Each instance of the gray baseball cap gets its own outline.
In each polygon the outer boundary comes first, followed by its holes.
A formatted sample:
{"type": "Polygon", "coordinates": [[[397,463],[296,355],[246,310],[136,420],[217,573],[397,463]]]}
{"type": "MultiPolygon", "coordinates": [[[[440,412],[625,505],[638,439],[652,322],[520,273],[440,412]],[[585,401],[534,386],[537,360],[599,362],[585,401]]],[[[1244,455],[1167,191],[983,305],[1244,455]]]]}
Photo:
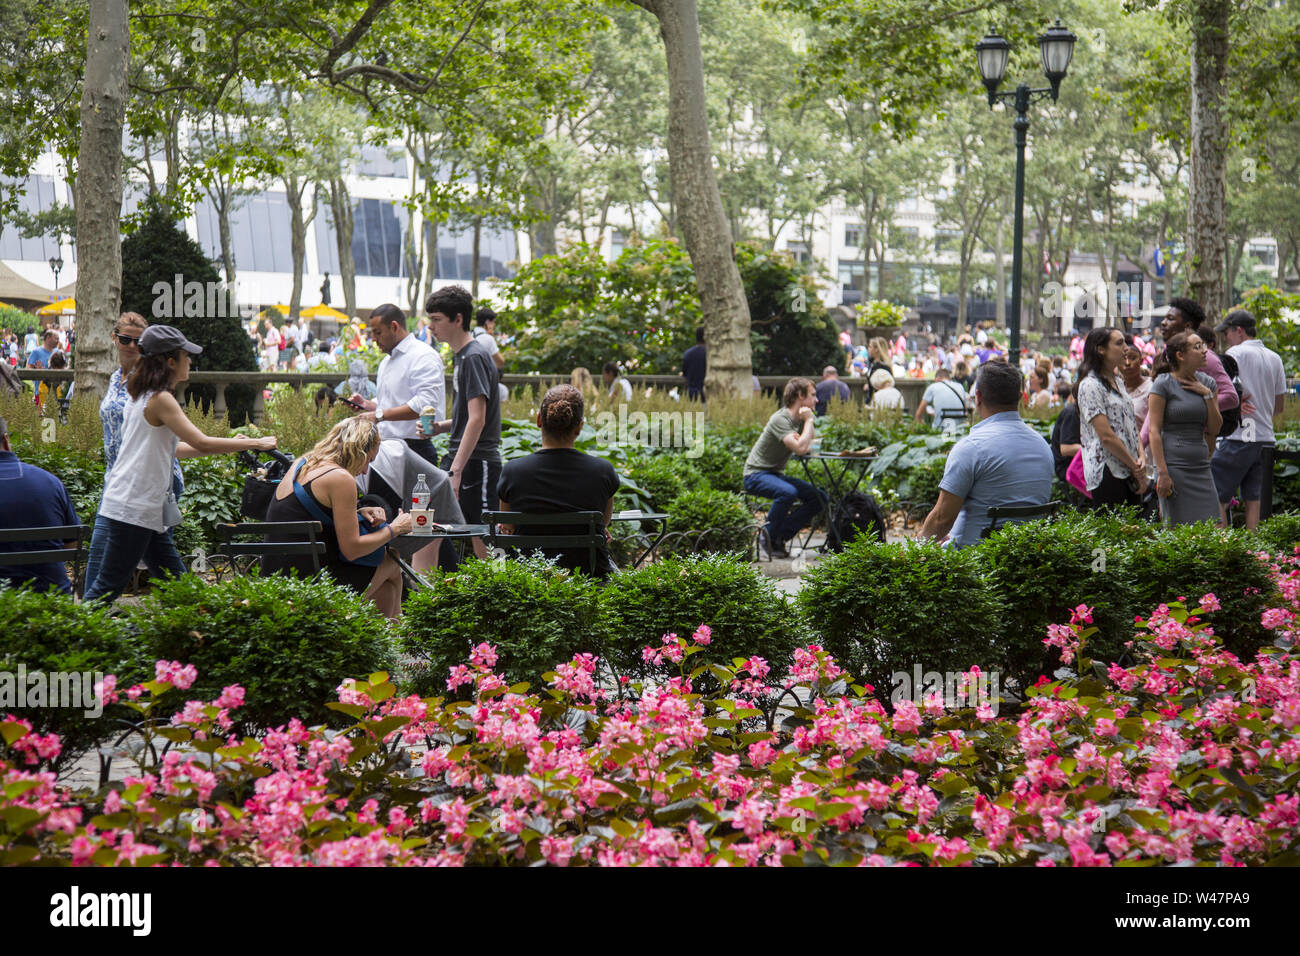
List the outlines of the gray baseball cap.
{"type": "Polygon", "coordinates": [[[166,354],[182,349],[193,355],[202,354],[202,347],[191,342],[176,328],[164,325],[152,325],[143,331],[139,340],[138,347],[142,356],[166,354]]]}

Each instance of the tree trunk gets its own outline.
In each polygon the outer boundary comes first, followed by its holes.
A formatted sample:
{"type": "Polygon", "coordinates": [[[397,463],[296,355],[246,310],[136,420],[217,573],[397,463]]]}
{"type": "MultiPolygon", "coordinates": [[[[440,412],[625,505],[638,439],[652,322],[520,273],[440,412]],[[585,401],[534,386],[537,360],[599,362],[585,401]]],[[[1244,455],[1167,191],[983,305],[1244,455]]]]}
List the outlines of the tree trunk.
{"type": "Polygon", "coordinates": [[[711,396],[746,396],[752,394],[752,362],[749,309],[734,253],[734,246],[714,171],[707,119],[697,0],[634,0],[657,17],[665,46],[669,85],[669,118],[668,141],[673,203],[694,268],[706,332],[707,354],[706,393],[711,396]]]}
{"type": "Polygon", "coordinates": [[[76,213],[79,266],[76,290],[78,340],[77,344],[76,393],[83,399],[99,400],[117,363],[117,356],[110,347],[109,334],[119,312],[122,279],[120,222],[122,193],[122,134],[127,95],[127,72],[129,56],[128,0],[91,0],[83,93],[80,106],[81,136],[78,164],[76,213]]]}
{"type": "Polygon", "coordinates": [[[479,292],[481,246],[482,216],[476,216],[474,220],[472,255],[472,277],[471,297],[477,300],[479,292]]]}
{"type": "Polygon", "coordinates": [[[350,319],[355,316],[357,307],[355,295],[355,262],[352,250],[352,244],[354,228],[354,216],[350,195],[345,182],[339,176],[331,179],[329,186],[330,192],[331,211],[334,221],[339,259],[339,268],[345,306],[344,310],[350,319]]]}
{"type": "Polygon", "coordinates": [[[425,271],[423,285],[424,294],[423,298],[427,299],[428,295],[433,291],[433,283],[438,275],[438,223],[434,220],[428,220],[429,224],[428,249],[425,264],[425,271]]]}
{"type": "Polygon", "coordinates": [[[286,199],[290,210],[292,283],[289,304],[290,317],[294,320],[298,318],[301,306],[304,267],[306,251],[306,239],[307,223],[303,215],[301,186],[297,173],[286,173],[283,177],[286,199]]]}
{"type": "Polygon", "coordinates": [[[1211,325],[1217,323],[1226,299],[1224,276],[1226,237],[1226,148],[1228,137],[1223,115],[1226,66],[1228,51],[1227,29],[1232,5],[1230,0],[1196,0],[1192,14],[1193,42],[1191,64],[1191,156],[1188,213],[1188,279],[1192,297],[1201,304],[1211,325]]]}
{"type": "Polygon", "coordinates": [[[213,200],[218,219],[219,241],[227,287],[232,287],[236,276],[231,239],[230,220],[231,190],[219,178],[209,191],[209,195],[213,200]]]}

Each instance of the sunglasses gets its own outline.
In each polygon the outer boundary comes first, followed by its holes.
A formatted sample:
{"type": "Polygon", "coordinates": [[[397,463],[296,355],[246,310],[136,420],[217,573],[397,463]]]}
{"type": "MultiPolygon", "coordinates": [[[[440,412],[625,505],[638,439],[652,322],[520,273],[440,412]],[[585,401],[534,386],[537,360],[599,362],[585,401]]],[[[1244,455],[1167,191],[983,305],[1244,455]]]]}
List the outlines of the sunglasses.
{"type": "Polygon", "coordinates": [[[114,333],[114,336],[119,343],[124,346],[138,346],[139,341],[139,337],[131,337],[118,333],[114,333]]]}

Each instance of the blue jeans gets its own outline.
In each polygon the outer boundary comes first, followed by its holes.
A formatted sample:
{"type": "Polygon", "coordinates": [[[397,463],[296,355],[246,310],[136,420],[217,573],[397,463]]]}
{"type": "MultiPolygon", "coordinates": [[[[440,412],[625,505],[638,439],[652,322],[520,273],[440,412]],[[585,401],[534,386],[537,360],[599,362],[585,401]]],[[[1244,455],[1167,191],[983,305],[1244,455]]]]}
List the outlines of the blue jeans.
{"type": "Polygon", "coordinates": [[[782,547],[813,519],[824,507],[826,496],[808,482],[776,472],[760,471],[744,476],[743,487],[746,492],[755,496],[774,499],[768,513],[765,527],[773,547],[782,547]],[[791,514],[786,514],[797,498],[802,505],[791,514]]]}
{"type": "Polygon", "coordinates": [[[186,574],[186,568],[176,550],[169,531],[158,533],[149,529],[101,516],[96,518],[96,530],[101,520],[106,524],[102,554],[93,580],[89,578],[83,600],[90,601],[103,597],[110,602],[116,599],[126,587],[142,557],[151,570],[155,568],[177,575],[186,574]]]}

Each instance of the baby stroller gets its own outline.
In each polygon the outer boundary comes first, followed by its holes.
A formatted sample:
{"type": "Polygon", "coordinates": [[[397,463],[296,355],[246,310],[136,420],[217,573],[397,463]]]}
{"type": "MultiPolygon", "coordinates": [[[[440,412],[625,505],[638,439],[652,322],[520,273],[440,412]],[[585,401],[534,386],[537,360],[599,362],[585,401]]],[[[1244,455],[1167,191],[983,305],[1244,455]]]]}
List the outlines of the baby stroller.
{"type": "Polygon", "coordinates": [[[237,456],[241,465],[247,469],[240,507],[240,515],[252,521],[264,522],[278,483],[287,475],[294,458],[277,450],[270,450],[271,460],[260,463],[252,451],[242,451],[237,456]]]}

